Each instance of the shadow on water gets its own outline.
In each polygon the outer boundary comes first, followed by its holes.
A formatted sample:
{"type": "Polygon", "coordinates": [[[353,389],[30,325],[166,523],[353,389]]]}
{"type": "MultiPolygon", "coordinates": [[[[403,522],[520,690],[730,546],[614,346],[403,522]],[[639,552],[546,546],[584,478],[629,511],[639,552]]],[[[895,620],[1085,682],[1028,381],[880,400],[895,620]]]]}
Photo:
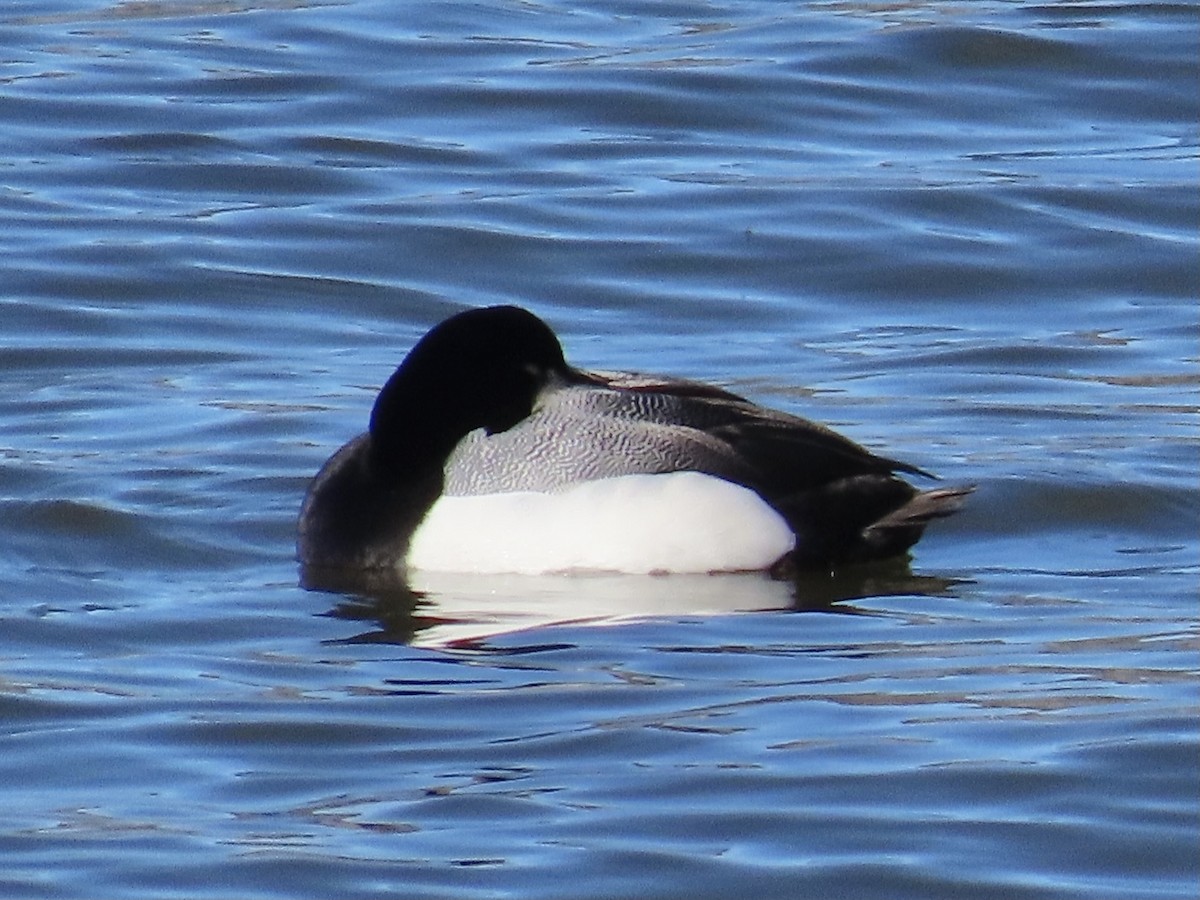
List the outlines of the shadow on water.
{"type": "Polygon", "coordinates": [[[817,612],[856,615],[876,615],[864,602],[873,598],[903,596],[951,596],[965,580],[914,573],[906,557],[824,573],[802,573],[785,580],[757,574],[670,576],[581,575],[529,576],[420,575],[412,583],[399,572],[351,572],[327,570],[301,570],[301,584],[305,589],[343,595],[324,615],[367,625],[367,629],[350,637],[333,640],[337,644],[376,643],[483,649],[490,637],[552,625],[595,624],[656,617],[771,611],[817,612]]]}

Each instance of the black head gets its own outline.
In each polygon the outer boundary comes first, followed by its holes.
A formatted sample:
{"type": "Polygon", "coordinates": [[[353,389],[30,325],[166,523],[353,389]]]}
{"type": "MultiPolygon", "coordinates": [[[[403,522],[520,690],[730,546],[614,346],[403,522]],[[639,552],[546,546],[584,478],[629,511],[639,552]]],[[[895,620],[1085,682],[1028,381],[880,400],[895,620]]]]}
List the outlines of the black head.
{"type": "Polygon", "coordinates": [[[566,364],[557,336],[540,318],[516,306],[501,306],[469,310],[451,317],[430,330],[415,346],[383,387],[371,413],[370,434],[377,453],[387,464],[407,467],[429,462],[440,466],[455,445],[469,432],[481,427],[492,433],[507,430],[529,415],[540,391],[553,380],[574,381],[576,373],[566,364]]]}

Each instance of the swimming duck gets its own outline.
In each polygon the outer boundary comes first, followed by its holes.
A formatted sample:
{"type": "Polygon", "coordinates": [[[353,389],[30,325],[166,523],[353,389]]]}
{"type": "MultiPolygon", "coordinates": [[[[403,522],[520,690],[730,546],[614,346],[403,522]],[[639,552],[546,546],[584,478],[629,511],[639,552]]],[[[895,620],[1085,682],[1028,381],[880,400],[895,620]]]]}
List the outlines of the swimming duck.
{"type": "Polygon", "coordinates": [[[932,478],[915,466],[877,455],[820,424],[760,406],[721,388],[687,380],[630,373],[585,372],[568,365],[556,334],[537,316],[517,306],[466,310],[438,324],[419,341],[379,391],[367,429],[327,460],[310,485],[299,518],[298,555],[306,570],[413,570],[501,573],[605,571],[635,573],[773,571],[837,566],[905,553],[931,520],[956,512],[972,487],[919,491],[896,473],[932,478]]]}

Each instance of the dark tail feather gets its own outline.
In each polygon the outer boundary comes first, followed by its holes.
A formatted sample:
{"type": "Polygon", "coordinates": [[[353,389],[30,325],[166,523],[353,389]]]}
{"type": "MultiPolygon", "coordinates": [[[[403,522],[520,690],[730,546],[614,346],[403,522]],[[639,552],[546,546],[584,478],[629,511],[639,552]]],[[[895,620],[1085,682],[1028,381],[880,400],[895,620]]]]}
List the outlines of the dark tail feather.
{"type": "Polygon", "coordinates": [[[825,486],[776,502],[798,537],[789,563],[798,569],[815,568],[832,569],[840,565],[869,561],[903,554],[918,541],[929,522],[955,513],[974,490],[974,486],[949,487],[918,491],[901,479],[888,475],[867,474],[839,480],[825,486]]]}
{"type": "Polygon", "coordinates": [[[974,485],[940,488],[921,492],[916,494],[902,506],[884,516],[864,529],[864,534],[898,528],[922,528],[932,520],[952,515],[960,509],[969,495],[976,489],[974,485]]]}

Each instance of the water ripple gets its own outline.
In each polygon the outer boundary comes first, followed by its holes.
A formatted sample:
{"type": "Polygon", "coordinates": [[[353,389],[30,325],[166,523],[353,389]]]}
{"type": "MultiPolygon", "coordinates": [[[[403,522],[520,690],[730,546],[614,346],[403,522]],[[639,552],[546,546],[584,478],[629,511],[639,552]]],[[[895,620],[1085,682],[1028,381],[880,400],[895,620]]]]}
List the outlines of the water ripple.
{"type": "Polygon", "coordinates": [[[0,300],[0,626],[0,768],[5,786],[0,896],[405,897],[998,896],[1044,900],[1191,897],[1196,883],[1197,443],[1197,13],[1195,3],[813,3],[427,4],[203,1],[180,3],[28,3],[0,15],[0,222],[6,265],[0,300]],[[448,580],[401,586],[299,585],[294,517],[309,478],[334,448],[364,427],[374,393],[425,328],[466,305],[520,301],[553,322],[576,363],[695,376],[832,425],[858,440],[979,489],[969,508],[930,532],[910,560],[784,584],[756,578],[448,580]]]}

